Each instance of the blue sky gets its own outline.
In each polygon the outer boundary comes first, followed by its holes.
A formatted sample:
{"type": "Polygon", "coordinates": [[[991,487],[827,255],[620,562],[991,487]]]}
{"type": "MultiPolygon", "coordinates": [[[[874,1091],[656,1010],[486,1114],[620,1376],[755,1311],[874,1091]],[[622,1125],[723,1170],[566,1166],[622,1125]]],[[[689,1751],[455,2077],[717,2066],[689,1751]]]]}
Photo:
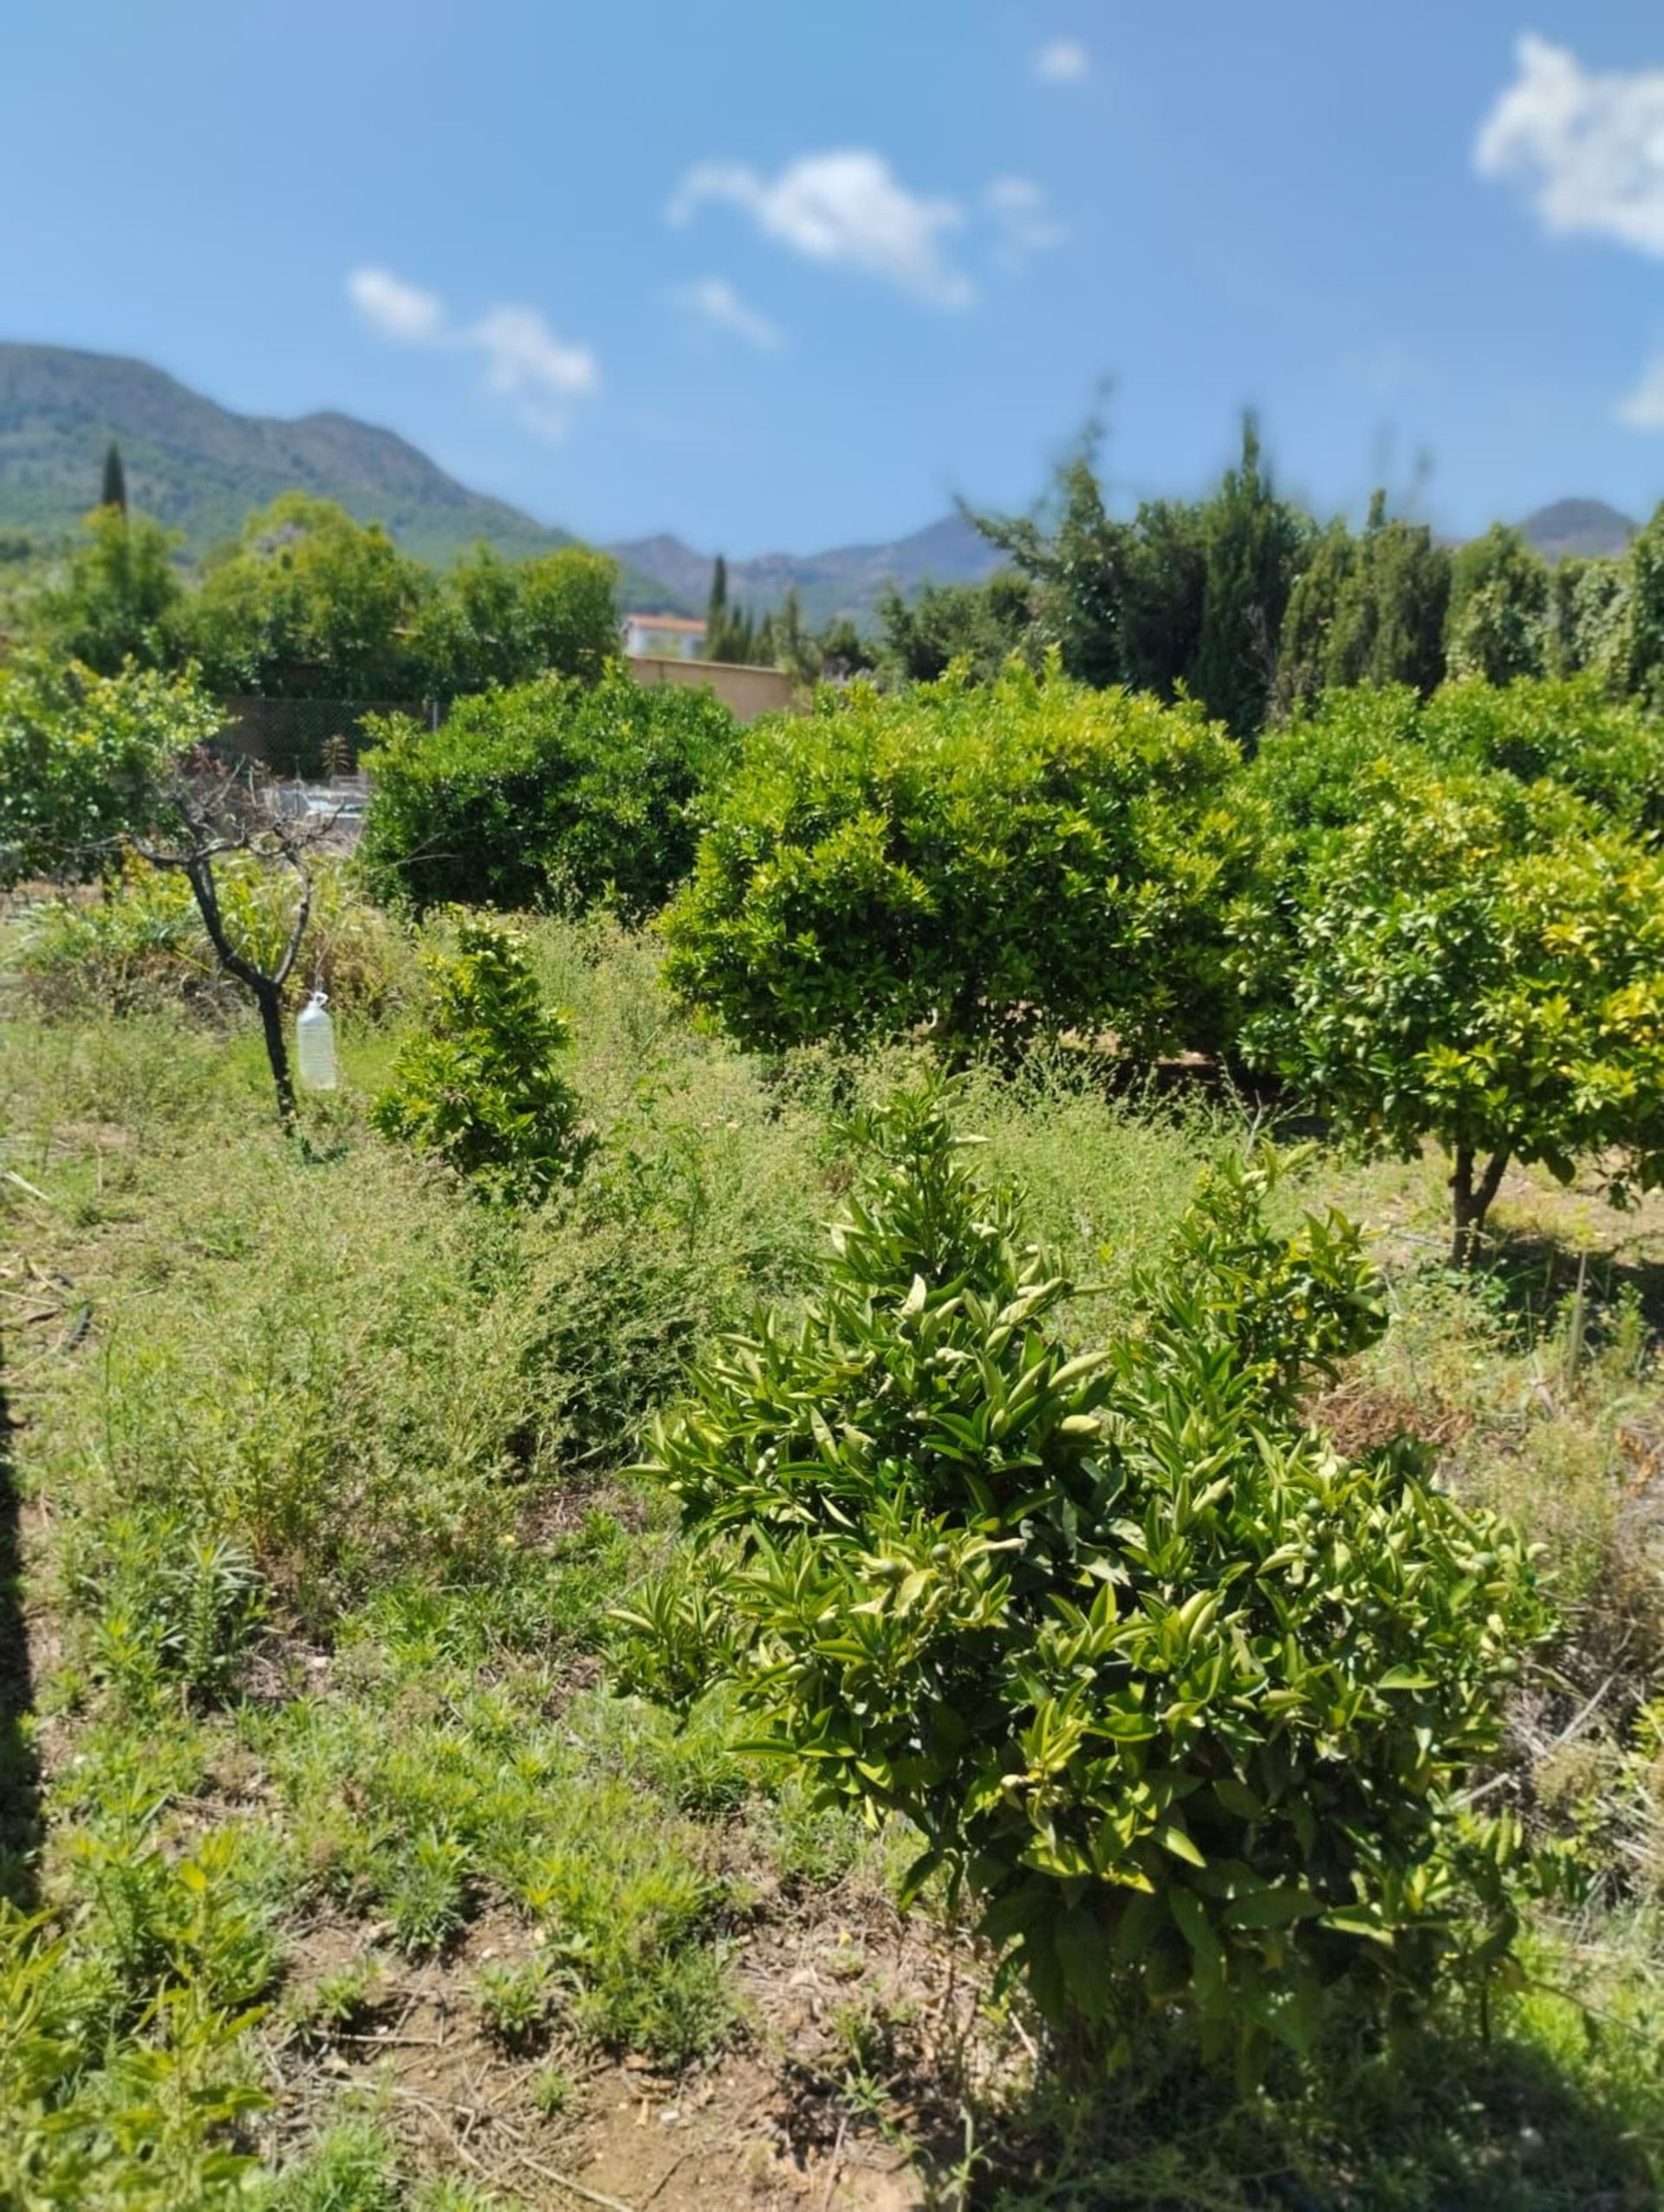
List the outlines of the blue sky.
{"type": "Polygon", "coordinates": [[[121,351],[156,361],[230,407],[279,414],[333,406],[400,431],[467,481],[601,538],[666,529],[738,555],[898,535],[944,512],[954,492],[1005,507],[1027,504],[1107,377],[1114,380],[1109,473],[1118,498],[1198,489],[1228,456],[1240,407],[1257,404],[1284,482],[1323,511],[1358,505],[1381,476],[1422,511],[1456,533],[1576,491],[1646,513],[1664,491],[1664,11],[1635,0],[1501,5],[1492,0],[720,0],[610,9],[508,0],[8,0],[0,92],[0,335],[121,351]]]}

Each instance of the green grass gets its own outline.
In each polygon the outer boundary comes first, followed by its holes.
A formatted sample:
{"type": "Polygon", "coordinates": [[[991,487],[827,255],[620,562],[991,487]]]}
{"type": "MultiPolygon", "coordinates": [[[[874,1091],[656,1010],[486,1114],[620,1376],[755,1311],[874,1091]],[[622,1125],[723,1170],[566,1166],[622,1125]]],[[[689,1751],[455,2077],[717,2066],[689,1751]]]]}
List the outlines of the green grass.
{"type": "MultiPolygon", "coordinates": [[[[755,1934],[809,1924],[828,1892],[880,1890],[906,1848],[764,1783],[709,1700],[685,1730],[612,1687],[609,1607],[674,1542],[664,1503],[629,1474],[644,1425],[697,1347],[759,1297],[790,1302],[850,1180],[844,1112],[894,1079],[898,1055],[758,1064],[679,1024],[658,990],[651,947],[605,927],[543,927],[536,938],[543,981],[575,1026],[575,1080],[601,1146],[580,1189],[533,1217],[497,1215],[368,1130],[365,1103],[392,1057],[388,1031],[343,1025],[344,1092],[308,1103],[304,1146],[277,1133],[257,1041],[156,1016],[13,1023],[0,1032],[0,1312],[16,1487],[23,1501],[36,1665],[27,1711],[0,1733],[0,1786],[21,1799],[38,1752],[47,1839],[16,1881],[31,1916],[0,1926],[0,2203],[229,2203],[246,2157],[273,2209],[486,2202],[440,2187],[392,2109],[332,2102],[319,2054],[352,2049],[404,1988],[439,1978],[532,2124],[566,2124],[600,2056],[630,2052],[669,2069],[745,2048],[772,2064],[790,2046],[741,1973],[755,1934]]],[[[1321,1409],[1342,1431],[1405,1420],[1428,1436],[1449,1481],[1518,1514],[1548,1548],[1570,1626],[1521,1714],[1507,1792],[1581,1856],[1589,1901],[1531,1936],[1528,1983],[1481,2027],[1459,2007],[1390,2052],[1340,2022],[1322,2061],[1245,2103],[1156,2042],[1101,2097],[1060,2100],[993,2020],[977,2033],[1004,2057],[969,2089],[935,2046],[928,2065],[951,2141],[923,2132],[919,2154],[987,2204],[1363,2207],[1644,2205],[1664,2157],[1656,1958],[1664,1783],[1636,1715],[1660,1691],[1664,1631],[1647,1456],[1664,1437],[1655,1296],[1664,1233],[1533,1187],[1504,1199],[1505,1265],[1476,1283],[1442,1270],[1438,1166],[1358,1170],[1313,1153],[1288,1202],[1343,1204],[1375,1228],[1393,1281],[1394,1330],[1321,1409]],[[1596,1253],[1574,1307],[1578,1239],[1596,1253]]],[[[972,1077],[967,1118],[1084,1283],[1072,1325],[1089,1332],[1244,1120],[1228,1100],[1106,1098],[1079,1055],[972,1077]]],[[[895,2051],[919,2027],[850,1998],[863,2089],[901,2137],[923,2125],[895,2051]]]]}

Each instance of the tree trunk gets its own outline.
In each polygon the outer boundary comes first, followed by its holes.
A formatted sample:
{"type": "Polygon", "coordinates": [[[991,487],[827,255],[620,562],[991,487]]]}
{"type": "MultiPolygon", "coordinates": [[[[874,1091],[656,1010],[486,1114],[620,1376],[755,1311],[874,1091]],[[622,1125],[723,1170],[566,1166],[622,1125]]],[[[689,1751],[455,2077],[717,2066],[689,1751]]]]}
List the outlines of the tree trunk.
{"type": "Polygon", "coordinates": [[[200,850],[182,864],[207,934],[222,966],[250,991],[258,1006],[268,1059],[274,1083],[280,1121],[286,1133],[293,1135],[297,1125],[296,1104],[283,1020],[283,990],[309,917],[310,882],[302,875],[302,890],[286,953],[276,973],[266,974],[237,952],[226,934],[218,902],[211,854],[200,850]]]}
{"type": "Polygon", "coordinates": [[[296,1104],[283,1022],[282,988],[266,983],[256,990],[266,1051],[276,1095],[280,1119],[285,1130],[292,1135],[296,1125],[296,1104]]]}
{"type": "Polygon", "coordinates": [[[1452,1192],[1453,1231],[1450,1262],[1454,1268],[1470,1271],[1478,1262],[1480,1233],[1511,1156],[1505,1146],[1498,1149],[1487,1162],[1476,1184],[1475,1176],[1476,1155],[1471,1146],[1457,1146],[1450,1183],[1452,1192]]]}

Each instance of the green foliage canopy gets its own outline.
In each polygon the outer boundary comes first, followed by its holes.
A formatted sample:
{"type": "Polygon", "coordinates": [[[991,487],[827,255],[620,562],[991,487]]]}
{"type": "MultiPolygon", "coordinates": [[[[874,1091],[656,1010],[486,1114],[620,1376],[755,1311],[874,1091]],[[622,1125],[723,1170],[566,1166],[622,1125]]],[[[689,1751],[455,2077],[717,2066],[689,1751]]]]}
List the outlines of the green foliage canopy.
{"type": "Polygon", "coordinates": [[[978,681],[992,681],[1014,652],[1033,652],[1034,626],[1030,585],[1015,571],[1003,570],[981,583],[926,584],[911,600],[891,587],[878,608],[881,634],[881,664],[887,674],[905,682],[932,682],[942,677],[955,660],[965,660],[978,681]]]}
{"type": "Polygon", "coordinates": [[[978,527],[1033,584],[1037,640],[1056,646],[1065,673],[1095,687],[1127,683],[1171,698],[1182,685],[1195,692],[1240,737],[1251,739],[1264,722],[1283,616],[1309,530],[1303,517],[1277,496],[1262,459],[1256,424],[1245,420],[1241,459],[1206,503],[1146,502],[1130,524],[1112,516],[1096,467],[1101,427],[1089,425],[1081,446],[1057,471],[1051,519],[974,516],[978,527]]]}
{"type": "Polygon", "coordinates": [[[617,648],[614,563],[606,556],[574,546],[516,563],[481,544],[439,577],[400,551],[380,526],[361,524],[330,502],[296,493],[250,519],[237,549],[208,568],[200,589],[181,611],[182,629],[214,688],[222,692],[381,700],[445,697],[558,672],[593,681],[617,648]]]}
{"type": "Polygon", "coordinates": [[[977,686],[960,666],[939,682],[887,698],[866,686],[821,698],[811,719],[755,725],[731,772],[712,798],[693,876],[663,921],[672,986],[750,1044],[777,1048],[830,1035],[902,1031],[927,1021],[954,1038],[1036,1023],[1105,1026],[1134,1052],[1215,1039],[1225,1019],[1222,909],[1251,875],[1259,840],[1254,803],[1229,797],[1238,750],[1196,707],[1081,686],[1011,663],[992,686],[977,686]]]}
{"type": "MultiPolygon", "coordinates": [[[[1366,788],[1373,771],[1431,762],[1453,771],[1498,771],[1527,784],[1550,780],[1589,803],[1596,819],[1652,842],[1664,836],[1664,725],[1635,702],[1615,699],[1593,673],[1573,677],[1524,679],[1498,687],[1477,678],[1446,683],[1425,699],[1407,685],[1329,689],[1297,712],[1289,726],[1265,738],[1245,782],[1270,804],[1277,830],[1302,847],[1303,861],[1279,853],[1277,871],[1309,863],[1323,834],[1353,825],[1368,803],[1366,788]]],[[[1578,835],[1589,823],[1568,816],[1568,829],[1578,835]]]]}
{"type": "Polygon", "coordinates": [[[1126,526],[1109,514],[1095,465],[1099,432],[1089,426],[1082,449],[1059,467],[1056,488],[1056,521],[1050,530],[1033,517],[973,517],[978,528],[1036,586],[1036,603],[1043,639],[1057,648],[1064,673],[1081,682],[1101,688],[1127,680],[1124,602],[1128,551],[1126,526]]]}
{"type": "Polygon", "coordinates": [[[397,549],[379,525],[361,525],[331,502],[298,492],[286,495],[249,520],[237,550],[209,569],[190,609],[189,634],[210,686],[219,692],[374,699],[409,696],[406,637],[429,588],[426,572],[397,549]]]}
{"type": "Polygon", "coordinates": [[[405,693],[440,698],[530,681],[551,672],[595,682],[618,650],[617,565],[605,555],[574,546],[516,563],[482,543],[458,560],[423,602],[413,623],[405,693]]]}
{"type": "Polygon", "coordinates": [[[1277,695],[1283,712],[1336,686],[1407,684],[1426,693],[1439,684],[1444,667],[1443,636],[1450,589],[1450,556],[1433,542],[1429,528],[1387,517],[1384,493],[1376,492],[1362,536],[1355,537],[1341,521],[1331,524],[1316,541],[1290,594],[1279,640],[1277,695]]]}
{"type": "Polygon", "coordinates": [[[1482,537],[1459,549],[1453,560],[1446,639],[1446,663],[1449,674],[1456,678],[1478,676],[1492,684],[1505,684],[1518,677],[1542,675],[1548,667],[1550,650],[1550,573],[1546,563],[1518,530],[1498,524],[1482,537]]]}
{"type": "Polygon", "coordinates": [[[179,659],[179,628],[185,599],[182,580],[172,557],[174,540],[158,523],[143,515],[129,516],[124,508],[107,504],[88,515],[82,524],[83,542],[72,554],[65,578],[39,593],[31,611],[30,628],[44,647],[62,659],[76,660],[104,675],[116,675],[130,659],[143,667],[171,665],[179,659]]]}

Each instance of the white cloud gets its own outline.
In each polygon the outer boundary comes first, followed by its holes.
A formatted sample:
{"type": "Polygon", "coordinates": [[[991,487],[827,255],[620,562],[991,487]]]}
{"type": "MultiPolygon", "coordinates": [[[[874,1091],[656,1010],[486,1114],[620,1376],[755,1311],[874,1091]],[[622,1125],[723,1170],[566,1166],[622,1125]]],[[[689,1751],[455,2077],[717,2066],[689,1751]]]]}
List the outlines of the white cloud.
{"type": "Polygon", "coordinates": [[[915,195],[900,183],[885,158],[868,149],[847,149],[801,157],[770,179],[743,163],[712,161],[696,166],[683,179],[667,212],[673,224],[686,224],[705,202],[728,203],[747,213],[765,235],[814,262],[857,269],[934,306],[959,309],[972,303],[975,287],[946,255],[945,238],[963,225],[965,211],[955,201],[915,195]]]}
{"type": "Polygon", "coordinates": [[[1586,234],[1607,237],[1649,255],[1664,257],[1664,68],[1602,73],[1586,70],[1572,52],[1530,33],[1518,42],[1516,79],[1501,94],[1480,129],[1473,158],[1481,176],[1514,180],[1524,188],[1544,228],[1554,235],[1586,234]]]}
{"type": "Polygon", "coordinates": [[[723,278],[706,277],[677,288],[671,296],[673,303],[712,329],[735,335],[759,351],[779,351],[785,343],[783,333],[770,318],[747,303],[731,283],[723,278]]]}
{"type": "Polygon", "coordinates": [[[381,335],[395,342],[470,351],[484,358],[486,390],[511,400],[521,420],[539,435],[557,441],[569,428],[571,403],[595,392],[600,385],[599,362],[589,348],[564,342],[553,331],[537,309],[509,303],[491,309],[471,323],[452,324],[441,301],[382,269],[363,268],[352,272],[346,282],[348,296],[363,318],[381,335]]]}
{"type": "Polygon", "coordinates": [[[1091,74],[1091,56],[1083,44],[1071,38],[1052,40],[1037,50],[1033,62],[1034,75],[1043,83],[1059,85],[1081,82],[1091,74]]]}
{"type": "Polygon", "coordinates": [[[387,270],[367,266],[352,272],[348,280],[348,296],[364,319],[387,336],[406,343],[435,342],[442,335],[444,322],[443,306],[436,296],[405,283],[387,270]]]}
{"type": "Polygon", "coordinates": [[[487,361],[487,387],[491,391],[541,403],[564,401],[589,394],[598,387],[599,372],[595,356],[586,348],[564,342],[551,330],[540,312],[530,307],[506,305],[497,308],[458,333],[458,342],[481,351],[487,361]]]}
{"type": "Polygon", "coordinates": [[[1615,420],[1628,427],[1643,432],[1664,432],[1664,352],[1654,355],[1646,366],[1635,387],[1620,400],[1614,410],[1615,420]]]}
{"type": "Polygon", "coordinates": [[[1033,254],[1056,249],[1066,243],[1068,232],[1051,213],[1043,189],[1030,179],[1011,175],[994,179],[985,190],[982,201],[995,229],[995,257],[1004,267],[1017,268],[1033,254]]]}

